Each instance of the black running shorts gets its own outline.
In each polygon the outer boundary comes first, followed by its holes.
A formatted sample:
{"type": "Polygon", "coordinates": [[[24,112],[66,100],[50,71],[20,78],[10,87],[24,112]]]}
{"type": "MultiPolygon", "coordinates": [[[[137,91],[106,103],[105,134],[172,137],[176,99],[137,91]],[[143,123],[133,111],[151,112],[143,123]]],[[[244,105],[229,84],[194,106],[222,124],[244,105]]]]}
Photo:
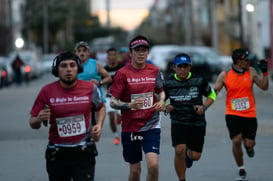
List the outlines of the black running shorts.
{"type": "Polygon", "coordinates": [[[243,117],[232,115],[226,115],[226,124],[229,131],[230,137],[231,140],[234,136],[241,134],[243,138],[247,138],[253,140],[255,140],[257,128],[257,119],[255,118],[251,118],[243,117]]]}
{"type": "Polygon", "coordinates": [[[201,153],[203,149],[204,142],[204,138],[206,133],[206,126],[195,126],[179,124],[172,124],[171,127],[172,144],[174,147],[179,144],[186,144],[187,148],[188,148],[194,151],[201,153]]]}

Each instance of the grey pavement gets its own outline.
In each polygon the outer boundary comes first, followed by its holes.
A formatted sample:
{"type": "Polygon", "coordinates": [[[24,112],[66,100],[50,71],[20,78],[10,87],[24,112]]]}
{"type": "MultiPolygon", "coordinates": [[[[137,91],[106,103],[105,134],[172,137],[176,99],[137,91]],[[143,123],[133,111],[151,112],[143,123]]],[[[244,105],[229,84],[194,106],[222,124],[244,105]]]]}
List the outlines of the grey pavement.
{"type": "MultiPolygon", "coordinates": [[[[42,78],[31,82],[29,86],[18,87],[14,86],[0,90],[0,120],[1,124],[0,129],[0,181],[44,181],[48,180],[45,165],[44,153],[47,142],[48,132],[48,128],[43,127],[39,130],[33,130],[28,126],[29,112],[36,96],[42,85],[54,80],[53,76],[45,74],[42,78]]],[[[207,133],[203,153],[201,159],[193,164],[192,168],[187,170],[187,181],[228,181],[235,180],[238,171],[233,158],[231,150],[231,142],[229,138],[224,119],[225,91],[222,91],[216,102],[209,108],[206,114],[207,120],[207,133]]],[[[254,158],[248,158],[244,153],[245,164],[248,174],[249,181],[272,181],[273,175],[273,111],[272,107],[273,99],[273,90],[271,82],[269,91],[263,92],[254,87],[256,99],[258,123],[259,125],[256,139],[257,143],[255,147],[256,154],[254,158]]],[[[98,145],[99,155],[97,159],[95,178],[96,181],[104,181],[108,180],[117,181],[125,181],[128,177],[128,164],[124,162],[122,155],[122,149],[121,145],[112,145],[113,138],[111,133],[108,119],[106,118],[101,139],[98,145]]],[[[159,181],[178,181],[173,164],[174,150],[171,145],[170,128],[170,120],[162,114],[161,153],[159,157],[159,181]]],[[[141,180],[144,181],[147,171],[144,158],[142,165],[142,173],[141,180]]]]}

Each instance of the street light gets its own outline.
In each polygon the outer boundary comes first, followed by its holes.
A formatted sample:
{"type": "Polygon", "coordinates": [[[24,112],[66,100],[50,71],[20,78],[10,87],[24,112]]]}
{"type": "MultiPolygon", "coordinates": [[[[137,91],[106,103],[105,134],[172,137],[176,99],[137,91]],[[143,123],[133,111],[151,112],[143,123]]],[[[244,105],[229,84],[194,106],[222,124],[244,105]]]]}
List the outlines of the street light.
{"type": "Polygon", "coordinates": [[[19,49],[21,49],[24,45],[24,40],[21,38],[17,38],[15,41],[15,47],[19,49]]]}
{"type": "Polygon", "coordinates": [[[252,12],[254,12],[255,8],[253,4],[247,4],[246,6],[246,10],[251,13],[252,12]]]}
{"type": "Polygon", "coordinates": [[[246,15],[247,17],[247,30],[248,28],[247,36],[247,40],[248,46],[250,49],[250,50],[254,51],[255,49],[255,44],[254,40],[255,36],[254,38],[255,35],[253,14],[255,10],[255,8],[253,4],[246,4],[245,8],[247,13],[246,15]]]}

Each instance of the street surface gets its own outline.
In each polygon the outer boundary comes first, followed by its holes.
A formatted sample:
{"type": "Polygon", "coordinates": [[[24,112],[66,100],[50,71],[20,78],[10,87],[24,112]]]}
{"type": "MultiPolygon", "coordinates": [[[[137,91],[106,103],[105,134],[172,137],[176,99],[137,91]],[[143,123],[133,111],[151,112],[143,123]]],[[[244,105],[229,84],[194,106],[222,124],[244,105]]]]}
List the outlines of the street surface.
{"type": "MultiPolygon", "coordinates": [[[[24,85],[20,87],[14,85],[0,90],[0,120],[1,124],[0,129],[0,181],[44,181],[48,180],[46,170],[44,155],[48,134],[48,128],[43,127],[39,130],[35,130],[31,129],[28,122],[29,118],[29,113],[35,98],[42,86],[56,79],[52,75],[48,74],[39,79],[30,82],[29,86],[24,85]]],[[[224,117],[225,103],[225,90],[222,90],[217,100],[206,112],[207,124],[207,134],[202,157],[198,162],[194,162],[193,167],[187,171],[187,181],[230,181],[235,180],[238,170],[232,155],[231,148],[231,144],[225,123],[224,117]]],[[[272,107],[273,103],[273,87],[271,82],[269,91],[263,92],[254,87],[256,98],[258,125],[258,132],[256,138],[255,157],[251,159],[244,153],[245,165],[247,170],[249,181],[273,181],[273,111],[272,107]]],[[[109,124],[108,118],[106,118],[101,139],[97,145],[99,153],[97,160],[95,176],[95,181],[125,181],[128,177],[128,164],[124,162],[122,155],[122,149],[121,145],[116,146],[112,144],[113,139],[109,124]]],[[[170,120],[162,114],[161,153],[159,159],[160,170],[159,171],[159,181],[174,181],[178,180],[173,165],[174,150],[171,145],[170,128],[170,120]]],[[[143,163],[141,180],[144,181],[147,169],[144,161],[143,163]]]]}

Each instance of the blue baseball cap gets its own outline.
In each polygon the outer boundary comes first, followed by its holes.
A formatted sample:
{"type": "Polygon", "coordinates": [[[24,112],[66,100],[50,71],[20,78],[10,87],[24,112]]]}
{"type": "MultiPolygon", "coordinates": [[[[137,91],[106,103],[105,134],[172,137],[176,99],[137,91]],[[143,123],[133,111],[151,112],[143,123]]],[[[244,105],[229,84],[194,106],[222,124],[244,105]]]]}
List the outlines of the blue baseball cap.
{"type": "Polygon", "coordinates": [[[190,65],[191,64],[191,60],[189,56],[190,55],[184,54],[183,53],[181,54],[176,55],[176,57],[174,59],[173,63],[176,65],[185,64],[190,65]]]}
{"type": "Polygon", "coordinates": [[[120,53],[128,53],[128,48],[126,47],[121,47],[120,49],[120,53]]]}

